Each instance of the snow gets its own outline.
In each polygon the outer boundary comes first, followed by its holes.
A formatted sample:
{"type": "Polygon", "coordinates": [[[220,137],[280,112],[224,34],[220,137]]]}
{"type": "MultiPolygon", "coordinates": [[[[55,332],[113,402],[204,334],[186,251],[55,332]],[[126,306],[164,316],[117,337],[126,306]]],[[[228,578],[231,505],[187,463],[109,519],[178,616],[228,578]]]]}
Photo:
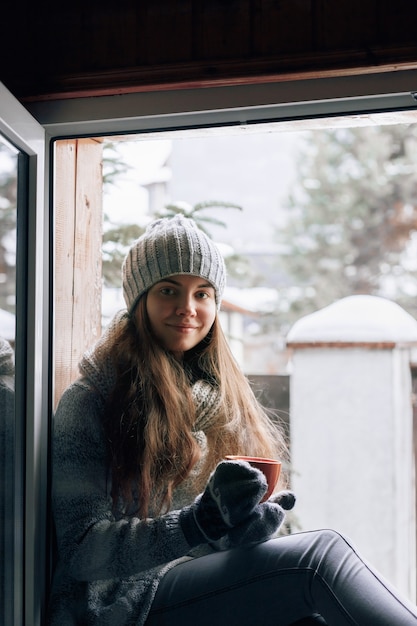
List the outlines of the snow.
{"type": "Polygon", "coordinates": [[[276,289],[266,288],[244,288],[230,287],[226,286],[223,299],[244,309],[254,312],[261,312],[265,313],[273,311],[276,309],[278,298],[278,293],[276,289]]]}
{"type": "Polygon", "coordinates": [[[380,342],[410,343],[417,342],[417,321],[396,303],[384,298],[367,295],[355,295],[339,300],[324,308],[297,321],[290,330],[287,336],[287,343],[324,342],[367,342],[371,343],[380,342]]]}
{"type": "Polygon", "coordinates": [[[103,327],[106,327],[114,315],[119,311],[126,308],[126,305],[123,296],[123,292],[121,288],[114,287],[116,288],[103,287],[102,294],[102,321],[103,327]]]}
{"type": "Polygon", "coordinates": [[[2,309],[0,309],[0,333],[1,337],[9,341],[14,341],[15,337],[15,317],[13,314],[2,309]]]}

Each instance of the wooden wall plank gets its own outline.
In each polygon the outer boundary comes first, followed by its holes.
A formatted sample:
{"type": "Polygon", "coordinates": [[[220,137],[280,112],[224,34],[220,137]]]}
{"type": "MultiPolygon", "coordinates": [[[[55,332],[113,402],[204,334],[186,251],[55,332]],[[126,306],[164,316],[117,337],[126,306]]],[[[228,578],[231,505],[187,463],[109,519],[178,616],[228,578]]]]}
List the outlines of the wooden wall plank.
{"type": "Polygon", "coordinates": [[[253,41],[254,55],[263,57],[283,53],[287,54],[296,51],[313,50],[313,0],[255,0],[253,4],[253,41]]]}
{"type": "Polygon", "coordinates": [[[74,236],[74,259],[73,328],[72,353],[79,359],[85,350],[98,339],[101,333],[101,304],[102,270],[101,254],[102,243],[102,143],[93,139],[79,139],[77,143],[76,190],[76,214],[74,236]]]}
{"type": "Polygon", "coordinates": [[[252,48],[251,41],[251,0],[201,0],[195,8],[196,15],[194,21],[194,42],[197,59],[213,61],[219,59],[244,58],[249,56],[252,48]]]}
{"type": "Polygon", "coordinates": [[[417,42],[416,22],[417,18],[417,3],[412,0],[379,0],[375,6],[374,22],[378,30],[378,38],[380,46],[396,45],[407,43],[411,45],[417,42]]]}
{"type": "MultiPolygon", "coordinates": [[[[110,67],[119,67],[125,65],[129,66],[144,62],[144,56],[139,55],[140,45],[144,40],[142,25],[139,21],[140,12],[137,3],[125,2],[123,12],[117,2],[110,5],[92,12],[88,10],[88,3],[83,4],[87,8],[86,17],[86,22],[89,26],[85,30],[86,39],[85,44],[90,53],[90,63],[93,68],[100,70],[110,67]]],[[[146,45],[141,48],[146,54],[146,45]]]]}
{"type": "Polygon", "coordinates": [[[54,404],[55,406],[63,391],[78,375],[78,364],[83,352],[96,341],[101,333],[101,276],[102,212],[102,174],[101,170],[102,144],[94,139],[60,141],[56,143],[55,218],[54,321],[54,404]]]}
{"type": "Polygon", "coordinates": [[[176,2],[169,0],[161,0],[157,3],[149,3],[143,33],[146,44],[145,56],[144,60],[146,64],[171,63],[190,61],[193,57],[193,0],[180,0],[176,2]]]}
{"type": "Polygon", "coordinates": [[[63,390],[71,381],[73,310],[72,302],[73,286],[73,265],[74,243],[75,208],[76,152],[76,140],[58,141],[55,146],[55,198],[54,233],[55,255],[54,284],[54,331],[53,335],[54,405],[55,406],[63,390]]]}
{"type": "Polygon", "coordinates": [[[312,26],[315,40],[314,45],[315,49],[323,51],[356,49],[362,47],[370,51],[372,47],[380,44],[378,16],[380,4],[378,0],[351,0],[347,3],[332,2],[331,0],[317,0],[314,4],[313,22],[312,26]]]}

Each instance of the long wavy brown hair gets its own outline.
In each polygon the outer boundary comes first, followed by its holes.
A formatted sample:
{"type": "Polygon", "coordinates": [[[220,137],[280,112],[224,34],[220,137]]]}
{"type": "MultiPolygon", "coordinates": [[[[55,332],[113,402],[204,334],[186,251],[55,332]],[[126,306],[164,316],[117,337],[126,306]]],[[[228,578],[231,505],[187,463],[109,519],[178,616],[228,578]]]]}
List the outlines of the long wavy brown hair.
{"type": "Polygon", "coordinates": [[[206,431],[208,452],[195,485],[196,494],[203,489],[210,473],[225,454],[243,454],[286,459],[287,451],[284,437],[281,430],[257,401],[247,379],[243,374],[232,355],[217,317],[207,337],[180,362],[162,347],[153,335],[147,314],[146,294],[140,300],[133,315],[123,322],[109,350],[116,369],[116,383],[106,405],[104,425],[108,441],[112,481],[112,496],[115,504],[121,498],[125,504],[137,503],[137,514],[146,518],[151,504],[154,512],[169,510],[173,489],[187,478],[200,457],[201,451],[192,433],[196,418],[195,408],[191,393],[191,384],[202,377],[216,387],[220,395],[220,409],[206,431]]]}

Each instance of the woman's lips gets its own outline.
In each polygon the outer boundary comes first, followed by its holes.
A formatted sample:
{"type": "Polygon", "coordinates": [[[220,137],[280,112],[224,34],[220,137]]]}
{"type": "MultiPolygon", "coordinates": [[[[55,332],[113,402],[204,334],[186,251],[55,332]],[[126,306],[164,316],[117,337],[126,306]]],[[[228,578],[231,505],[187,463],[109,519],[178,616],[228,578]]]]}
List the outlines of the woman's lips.
{"type": "Polygon", "coordinates": [[[193,331],[197,329],[197,327],[196,326],[184,325],[179,325],[169,324],[169,326],[178,332],[188,333],[193,331]]]}

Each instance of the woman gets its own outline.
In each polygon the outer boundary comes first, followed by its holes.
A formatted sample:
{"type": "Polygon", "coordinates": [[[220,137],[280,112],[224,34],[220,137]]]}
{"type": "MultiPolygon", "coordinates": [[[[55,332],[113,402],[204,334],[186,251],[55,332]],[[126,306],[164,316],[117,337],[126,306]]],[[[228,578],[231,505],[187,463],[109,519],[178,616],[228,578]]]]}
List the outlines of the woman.
{"type": "Polygon", "coordinates": [[[266,488],[264,475],[243,461],[222,461],[227,453],[285,458],[286,450],[282,435],[255,400],[248,384],[231,355],[217,319],[225,282],[225,265],[215,245],[188,219],[178,216],[154,222],[130,250],[123,265],[123,287],[127,310],[118,313],[95,347],[80,362],[81,377],[64,394],[55,415],[53,445],[53,504],[58,546],[58,562],[54,577],[50,608],[51,625],[145,626],[190,624],[226,626],[309,624],[395,626],[417,624],[417,612],[366,565],[344,538],[330,530],[276,537],[286,510],[294,505],[294,496],[284,489],[261,504],[266,488]]]}

